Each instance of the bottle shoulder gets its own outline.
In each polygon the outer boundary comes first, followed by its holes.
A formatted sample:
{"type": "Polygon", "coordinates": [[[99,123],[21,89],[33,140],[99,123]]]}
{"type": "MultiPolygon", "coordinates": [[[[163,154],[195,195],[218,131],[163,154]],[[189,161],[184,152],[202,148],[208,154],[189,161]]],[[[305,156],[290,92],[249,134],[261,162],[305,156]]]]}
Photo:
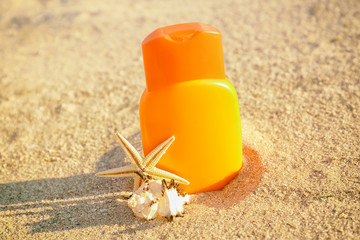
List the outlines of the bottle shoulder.
{"type": "Polygon", "coordinates": [[[236,96],[237,97],[235,89],[230,81],[226,78],[224,79],[202,79],[190,81],[182,82],[175,84],[170,85],[163,88],[152,91],[148,91],[148,89],[144,89],[146,90],[143,92],[142,98],[144,98],[148,96],[149,95],[157,95],[168,94],[169,92],[190,91],[200,91],[204,92],[209,91],[211,92],[216,91],[226,91],[236,96]]]}

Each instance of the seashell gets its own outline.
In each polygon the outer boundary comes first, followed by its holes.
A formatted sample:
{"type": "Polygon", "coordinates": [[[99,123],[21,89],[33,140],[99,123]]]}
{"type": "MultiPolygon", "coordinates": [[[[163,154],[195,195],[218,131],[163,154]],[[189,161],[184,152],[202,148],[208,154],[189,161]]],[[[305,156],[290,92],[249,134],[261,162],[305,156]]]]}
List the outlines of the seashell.
{"type": "Polygon", "coordinates": [[[166,218],[169,220],[173,220],[174,217],[179,216],[183,216],[184,210],[184,204],[186,204],[190,202],[190,196],[186,194],[182,195],[179,193],[182,192],[177,189],[179,185],[174,183],[174,180],[171,180],[170,184],[168,186],[165,180],[163,180],[162,183],[163,187],[163,191],[162,196],[159,201],[158,208],[158,214],[162,217],[166,218]]]}
{"type": "Polygon", "coordinates": [[[155,218],[157,216],[158,202],[158,201],[152,193],[144,188],[144,189],[140,194],[134,193],[130,199],[128,201],[128,205],[133,211],[136,216],[148,220],[155,218]]]}
{"type": "Polygon", "coordinates": [[[180,185],[175,183],[172,179],[168,185],[165,180],[146,179],[138,189],[134,193],[128,201],[128,205],[132,210],[137,217],[142,218],[149,220],[154,219],[158,215],[172,221],[174,217],[183,215],[184,211],[183,205],[190,202],[190,196],[186,194],[181,194],[181,190],[177,188],[180,185]]]}

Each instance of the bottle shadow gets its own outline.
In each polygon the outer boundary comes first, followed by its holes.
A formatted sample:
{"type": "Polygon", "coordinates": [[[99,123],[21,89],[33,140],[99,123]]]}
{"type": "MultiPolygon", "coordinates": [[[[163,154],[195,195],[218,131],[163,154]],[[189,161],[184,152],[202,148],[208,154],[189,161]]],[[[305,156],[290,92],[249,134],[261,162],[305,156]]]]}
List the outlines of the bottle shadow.
{"type": "MultiPolygon", "coordinates": [[[[61,178],[56,178],[0,184],[0,216],[4,218],[29,216],[28,218],[38,220],[24,224],[31,229],[28,234],[33,234],[41,232],[51,232],[85,228],[102,225],[113,225],[126,226],[116,234],[145,230],[168,222],[158,219],[150,222],[137,220],[127,205],[127,199],[132,189],[133,180],[129,178],[99,178],[93,173],[61,178]]],[[[263,169],[260,158],[257,152],[247,146],[243,146],[243,154],[246,160],[244,165],[237,177],[226,186],[223,190],[199,194],[196,198],[196,202],[210,207],[223,208],[230,207],[244,199],[256,189],[261,179],[263,169]]],[[[96,166],[97,172],[112,168],[128,165],[125,154],[121,147],[117,146],[108,152],[102,155],[96,166]]],[[[136,149],[141,149],[141,136],[139,131],[128,138],[136,149]]]]}

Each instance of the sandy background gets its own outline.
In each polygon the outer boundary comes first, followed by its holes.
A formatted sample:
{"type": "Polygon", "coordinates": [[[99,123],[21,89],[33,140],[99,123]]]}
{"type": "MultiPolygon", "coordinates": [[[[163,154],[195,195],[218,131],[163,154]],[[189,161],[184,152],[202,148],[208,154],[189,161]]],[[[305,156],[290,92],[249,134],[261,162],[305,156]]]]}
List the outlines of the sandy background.
{"type": "Polygon", "coordinates": [[[0,0],[0,239],[202,239],[206,238],[277,239],[360,239],[360,2],[355,0],[305,1],[276,0],[272,1],[249,0],[229,1],[96,1],[0,0]],[[232,81],[238,93],[242,122],[244,147],[247,163],[240,175],[222,191],[199,195],[195,203],[188,206],[186,215],[171,222],[160,219],[147,222],[134,217],[124,198],[133,185],[130,179],[104,179],[94,177],[95,172],[127,164],[124,153],[117,142],[114,132],[119,131],[141,151],[141,142],[138,110],[140,97],[145,87],[141,50],[141,41],[156,28],[172,24],[195,21],[205,22],[216,27],[222,32],[227,77],[232,81]]]}

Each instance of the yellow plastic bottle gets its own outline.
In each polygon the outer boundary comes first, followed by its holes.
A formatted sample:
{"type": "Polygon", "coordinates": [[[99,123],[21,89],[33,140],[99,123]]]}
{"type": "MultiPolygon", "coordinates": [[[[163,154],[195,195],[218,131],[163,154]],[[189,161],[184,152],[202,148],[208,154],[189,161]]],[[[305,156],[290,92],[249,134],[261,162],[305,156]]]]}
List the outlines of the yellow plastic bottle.
{"type": "Polygon", "coordinates": [[[225,76],[221,37],[220,32],[215,28],[206,24],[198,23],[186,23],[159,28],[146,37],[142,44],[145,71],[147,87],[142,96],[140,103],[140,119],[143,148],[145,156],[158,145],[171,136],[175,136],[175,141],[160,160],[157,167],[173,173],[188,180],[191,184],[182,186],[186,192],[193,193],[218,190],[224,187],[238,172],[242,165],[242,147],[240,113],[236,91],[230,82],[225,76]]]}

